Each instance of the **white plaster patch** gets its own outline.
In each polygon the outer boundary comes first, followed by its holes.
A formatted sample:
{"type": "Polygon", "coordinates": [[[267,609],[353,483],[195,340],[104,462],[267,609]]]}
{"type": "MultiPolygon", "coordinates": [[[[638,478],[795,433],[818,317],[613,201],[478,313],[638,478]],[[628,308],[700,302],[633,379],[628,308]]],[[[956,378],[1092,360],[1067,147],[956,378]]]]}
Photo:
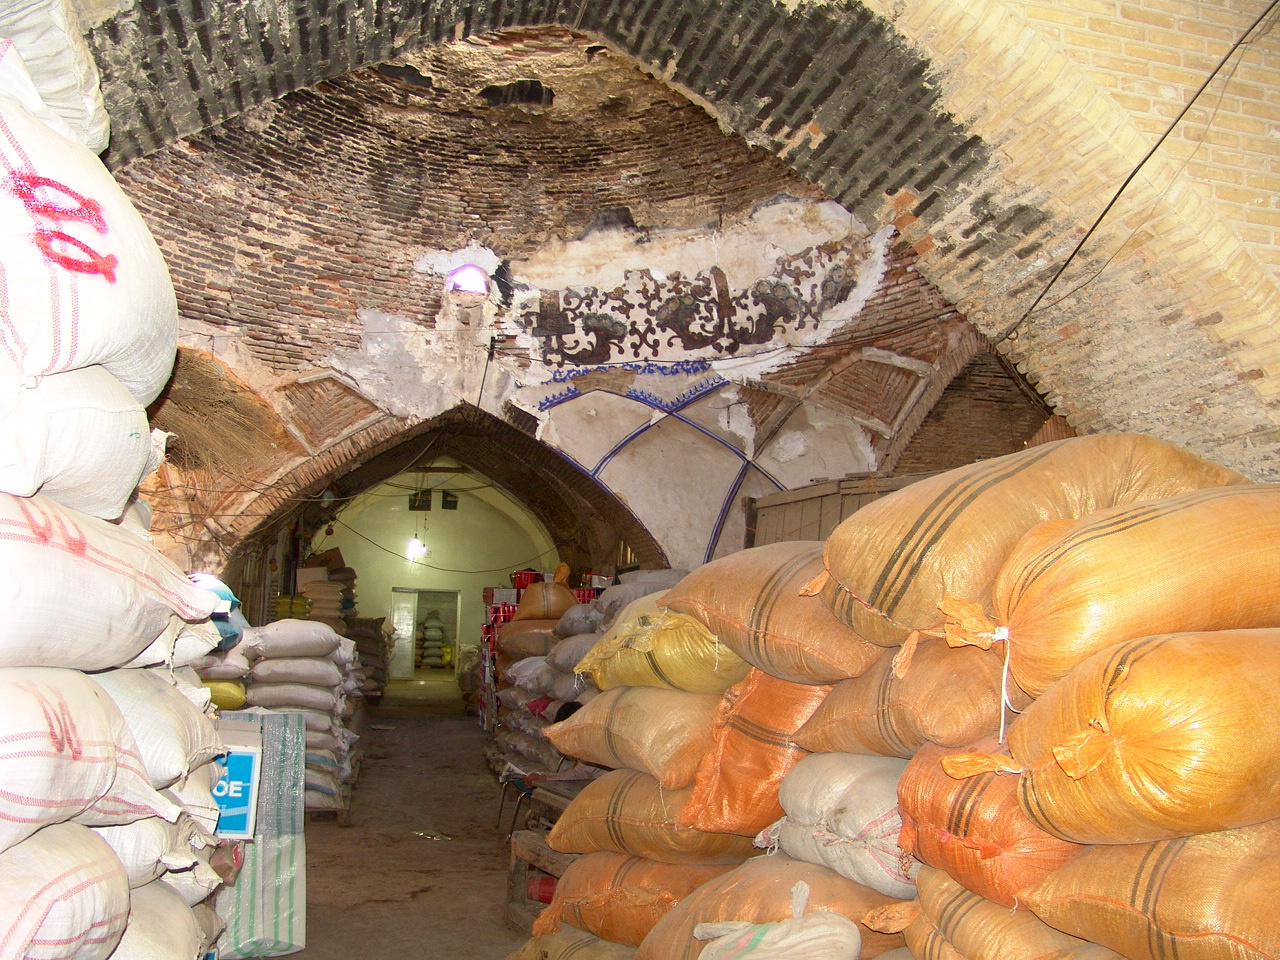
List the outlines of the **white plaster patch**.
{"type": "Polygon", "coordinates": [[[742,288],[771,273],[779,254],[793,255],[815,245],[867,235],[868,230],[852,213],[834,201],[815,203],[787,198],[758,207],[749,218],[715,231],[651,232],[642,238],[633,232],[619,230],[601,231],[578,241],[547,243],[527,260],[513,261],[511,268],[521,282],[547,289],[592,286],[606,289],[621,285],[627,271],[647,269],[657,278],[677,271],[688,277],[717,266],[724,271],[731,287],[742,288]]]}
{"type": "Polygon", "coordinates": [[[422,255],[414,262],[413,269],[418,273],[439,275],[447,277],[455,269],[470,264],[481,267],[487,274],[491,274],[499,267],[501,260],[493,251],[482,245],[473,243],[459,250],[442,250],[432,251],[422,255]]]}
{"type": "Polygon", "coordinates": [[[805,435],[797,432],[780,437],[770,448],[770,454],[777,462],[785,464],[790,463],[805,455],[808,451],[809,445],[805,435]]]}
{"type": "Polygon", "coordinates": [[[462,329],[443,333],[424,329],[401,316],[360,307],[356,314],[363,324],[360,350],[338,350],[325,358],[324,364],[347,377],[366,398],[388,413],[398,417],[429,418],[454,407],[463,399],[476,400],[487,353],[487,336],[462,329]]]}

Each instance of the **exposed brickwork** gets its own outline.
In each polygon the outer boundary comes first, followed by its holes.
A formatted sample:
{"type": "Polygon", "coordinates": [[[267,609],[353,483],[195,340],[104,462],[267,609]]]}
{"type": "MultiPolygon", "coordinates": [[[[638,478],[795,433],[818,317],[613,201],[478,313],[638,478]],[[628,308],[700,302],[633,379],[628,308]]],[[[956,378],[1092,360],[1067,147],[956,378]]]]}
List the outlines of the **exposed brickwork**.
{"type": "Polygon", "coordinates": [[[982,459],[1019,451],[1048,418],[1044,408],[1030,399],[1017,385],[993,354],[980,352],[950,384],[928,414],[897,462],[894,472],[898,475],[946,470],[982,459]]]}

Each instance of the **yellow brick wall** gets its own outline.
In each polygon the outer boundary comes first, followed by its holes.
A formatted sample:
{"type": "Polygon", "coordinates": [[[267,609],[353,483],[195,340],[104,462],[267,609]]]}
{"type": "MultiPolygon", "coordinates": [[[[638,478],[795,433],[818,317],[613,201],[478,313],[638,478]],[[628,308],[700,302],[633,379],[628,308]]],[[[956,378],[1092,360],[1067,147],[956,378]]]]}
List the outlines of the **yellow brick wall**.
{"type": "MultiPolygon", "coordinates": [[[[1067,0],[1061,3],[1039,0],[1009,0],[1009,5],[1088,73],[1089,77],[1129,114],[1134,126],[1155,141],[1234,43],[1267,6],[1266,0],[1067,0]]],[[[1185,165],[1186,173],[1256,257],[1280,276],[1280,61],[1280,30],[1241,47],[1161,149],[1185,165]]]]}

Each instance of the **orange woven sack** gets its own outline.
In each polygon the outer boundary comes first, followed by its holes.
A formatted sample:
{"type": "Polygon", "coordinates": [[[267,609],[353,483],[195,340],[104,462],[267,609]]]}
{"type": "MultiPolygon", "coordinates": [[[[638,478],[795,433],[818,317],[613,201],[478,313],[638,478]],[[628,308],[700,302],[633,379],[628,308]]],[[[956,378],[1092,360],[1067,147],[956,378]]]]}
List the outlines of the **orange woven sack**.
{"type": "Polygon", "coordinates": [[[800,683],[831,683],[865,673],[881,652],[876,645],[869,643],[833,615],[818,597],[801,594],[801,589],[823,570],[821,541],[795,541],[742,550],[694,569],[658,601],[661,606],[695,617],[742,659],[776,677],[800,683]]]}
{"type": "Polygon", "coordinates": [[[693,785],[700,761],[715,745],[711,727],[721,698],[716,695],[649,687],[619,687],[601,693],[567,719],[543,729],[544,736],[564,755],[609,768],[628,768],[650,774],[669,790],[693,785]]]}
{"type": "Polygon", "coordinates": [[[1280,890],[1280,819],[1248,827],[1146,844],[1095,846],[1024,894],[1024,901],[1041,919],[1055,927],[1112,948],[1132,960],[1225,960],[1274,960],[1280,956],[1280,925],[1276,924],[1275,907],[1280,890]]]}
{"type": "Polygon", "coordinates": [[[966,744],[999,729],[1002,661],[999,648],[989,651],[971,647],[950,648],[943,640],[929,639],[918,645],[902,677],[895,672],[895,651],[883,651],[877,664],[861,677],[840,682],[796,734],[795,741],[806,751],[864,753],[910,759],[926,742],[955,747],[966,744]]]}
{"type": "Polygon", "coordinates": [[[758,857],[699,887],[670,910],[652,929],[637,950],[636,960],[695,960],[706,944],[693,936],[697,924],[727,921],[745,921],[756,924],[777,922],[792,917],[792,888],[801,880],[810,887],[806,912],[826,911],[842,915],[858,924],[862,940],[862,957],[870,958],[905,944],[901,933],[883,934],[864,925],[863,921],[870,912],[898,902],[844,877],[825,867],[776,855],[758,857]]]}
{"type": "Polygon", "coordinates": [[[939,605],[947,594],[984,605],[999,570],[1017,542],[1037,523],[1054,518],[1079,518],[1112,506],[1169,497],[1192,490],[1246,483],[1245,477],[1152,438],[1130,433],[1081,437],[1035,446],[1021,452],[964,466],[910,485],[868,504],[842,522],[828,537],[824,552],[825,573],[812,584],[837,617],[870,641],[891,647],[903,643],[912,631],[940,626],[939,605]]]}
{"type": "MultiPolygon", "coordinates": [[[[900,848],[928,865],[945,871],[972,892],[1004,906],[1017,906],[1019,890],[1040,881],[1086,848],[1052,836],[1028,818],[1018,806],[1016,777],[989,772],[961,781],[947,776],[940,762],[954,749],[927,744],[914,756],[898,782],[898,797],[902,826],[898,841],[900,848]]],[[[999,748],[993,736],[973,744],[969,749],[993,753],[999,748]]]]}
{"type": "Polygon", "coordinates": [[[531,583],[523,592],[513,617],[513,622],[527,620],[558,620],[569,608],[576,605],[578,601],[572,590],[562,583],[551,581],[531,583]]]}
{"type": "MultiPolygon", "coordinates": [[[[1049,522],[1033,529],[1008,558],[994,585],[992,625],[1006,626],[1011,646],[1010,667],[1013,680],[1030,695],[1039,696],[1083,659],[1120,641],[1166,633],[1280,626],[1280,590],[1275,589],[1275,545],[1280,539],[1280,485],[1256,485],[1193,492],[1163,500],[1099,511],[1083,520],[1049,522]]],[[[948,639],[966,639],[949,630],[948,639]]]]}
{"type": "Polygon", "coordinates": [[[705,832],[677,823],[677,813],[689,799],[690,789],[666,790],[651,776],[632,770],[617,770],[606,774],[588,785],[567,807],[548,834],[547,843],[553,850],[564,853],[585,853],[611,851],[674,864],[739,864],[755,852],[750,838],[705,832]]]}
{"type": "Polygon", "coordinates": [[[941,938],[966,960],[1126,960],[1122,956],[1107,948],[1072,936],[1050,927],[1025,908],[1013,909],[989,901],[966,889],[944,871],[924,866],[916,877],[922,911],[936,929],[941,938]]]}
{"type": "Polygon", "coordinates": [[[792,737],[831,690],[832,686],[794,683],[776,678],[753,667],[745,679],[728,690],[719,704],[714,728],[715,746],[703,758],[688,802],[679,815],[679,822],[708,832],[738,834],[752,837],[784,815],[777,795],[784,775],[808,752],[797,746],[792,737]]]}
{"type": "Polygon", "coordinates": [[[967,960],[941,933],[929,918],[921,912],[903,931],[904,937],[914,960],[967,960]]]}
{"type": "Polygon", "coordinates": [[[1080,843],[1136,843],[1229,829],[1280,817],[1280,740],[1259,733],[1266,719],[1280,711],[1280,628],[1157,636],[1123,643],[1084,661],[1028,708],[1009,729],[1011,759],[978,754],[948,757],[947,772],[961,776],[984,769],[1006,769],[1020,773],[1019,802],[1023,811],[1053,835],[1080,843]]]}
{"type": "Polygon", "coordinates": [[[638,946],[650,930],[672,906],[702,884],[732,869],[732,865],[673,865],[613,852],[596,852],[579,857],[565,871],[556,885],[553,901],[534,922],[533,935],[537,937],[560,931],[562,922],[615,943],[638,946]]]}

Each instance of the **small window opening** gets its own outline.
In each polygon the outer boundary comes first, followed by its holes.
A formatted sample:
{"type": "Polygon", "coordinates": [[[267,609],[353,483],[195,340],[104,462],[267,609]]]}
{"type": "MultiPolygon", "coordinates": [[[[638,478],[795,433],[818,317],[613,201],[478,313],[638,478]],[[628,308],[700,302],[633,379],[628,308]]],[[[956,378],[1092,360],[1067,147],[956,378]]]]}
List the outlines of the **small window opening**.
{"type": "Polygon", "coordinates": [[[451,272],[446,287],[447,292],[463,292],[486,296],[489,291],[489,277],[483,269],[473,264],[468,264],[458,268],[451,272]]]}
{"type": "Polygon", "coordinates": [[[554,91],[537,80],[522,79],[506,84],[485,86],[479,93],[491,107],[512,104],[527,104],[545,106],[551,106],[554,100],[554,91]]]}

